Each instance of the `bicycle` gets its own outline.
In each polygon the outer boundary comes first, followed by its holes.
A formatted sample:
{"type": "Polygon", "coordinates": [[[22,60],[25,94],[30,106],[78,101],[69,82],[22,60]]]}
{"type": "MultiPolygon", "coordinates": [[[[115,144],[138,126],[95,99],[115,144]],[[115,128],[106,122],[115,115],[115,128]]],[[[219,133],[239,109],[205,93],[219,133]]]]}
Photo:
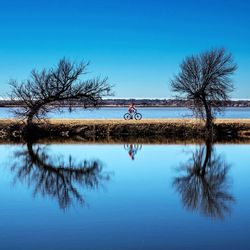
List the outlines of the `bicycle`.
{"type": "Polygon", "coordinates": [[[131,145],[132,145],[132,148],[136,151],[141,150],[142,149],[142,145],[141,144],[124,144],[124,149],[128,151],[131,149],[131,145]]]}
{"type": "Polygon", "coordinates": [[[135,112],[129,113],[125,113],[124,115],[124,119],[127,120],[133,119],[140,120],[142,119],[142,117],[141,113],[137,112],[136,108],[134,111],[135,112]]]}

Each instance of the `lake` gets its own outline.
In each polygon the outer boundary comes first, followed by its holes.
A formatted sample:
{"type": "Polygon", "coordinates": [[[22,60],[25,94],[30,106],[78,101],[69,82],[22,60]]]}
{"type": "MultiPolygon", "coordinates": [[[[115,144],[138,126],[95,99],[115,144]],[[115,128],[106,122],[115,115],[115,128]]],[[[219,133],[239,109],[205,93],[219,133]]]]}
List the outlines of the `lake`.
{"type": "Polygon", "coordinates": [[[249,197],[250,187],[250,144],[220,144],[212,145],[208,143],[199,145],[191,144],[140,145],[134,144],[50,144],[0,144],[1,163],[0,186],[0,249],[89,249],[113,250],[145,249],[250,249],[250,201],[249,197]]]}
{"type": "MultiPolygon", "coordinates": [[[[72,118],[78,119],[76,118],[89,119],[112,119],[123,118],[123,115],[127,112],[127,108],[123,107],[112,107],[114,108],[105,107],[93,110],[85,110],[81,108],[76,108],[71,114],[66,107],[61,113],[55,112],[47,114],[49,118],[72,118]]],[[[143,118],[188,118],[192,117],[192,113],[189,109],[181,107],[155,107],[157,108],[149,107],[138,107],[138,111],[142,114],[143,118]]],[[[217,117],[222,118],[250,118],[250,107],[239,108],[241,107],[229,107],[231,108],[226,108],[224,114],[218,114],[217,117]]],[[[0,118],[10,118],[14,116],[11,111],[14,108],[0,108],[0,118]]]]}

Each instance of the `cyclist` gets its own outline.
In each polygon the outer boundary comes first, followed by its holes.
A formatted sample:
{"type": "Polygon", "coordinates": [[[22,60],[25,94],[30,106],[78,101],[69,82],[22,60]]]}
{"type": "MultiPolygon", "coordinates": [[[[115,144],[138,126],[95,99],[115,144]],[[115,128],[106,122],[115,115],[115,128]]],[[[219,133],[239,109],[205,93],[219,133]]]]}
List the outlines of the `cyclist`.
{"type": "Polygon", "coordinates": [[[132,103],[131,103],[128,108],[128,113],[125,113],[124,118],[126,120],[134,119],[137,120],[141,120],[142,116],[141,114],[137,112],[137,109],[136,109],[134,104],[132,103]]]}
{"type": "Polygon", "coordinates": [[[136,110],[135,105],[132,103],[131,103],[128,108],[128,112],[131,114],[135,112],[136,110]]]}

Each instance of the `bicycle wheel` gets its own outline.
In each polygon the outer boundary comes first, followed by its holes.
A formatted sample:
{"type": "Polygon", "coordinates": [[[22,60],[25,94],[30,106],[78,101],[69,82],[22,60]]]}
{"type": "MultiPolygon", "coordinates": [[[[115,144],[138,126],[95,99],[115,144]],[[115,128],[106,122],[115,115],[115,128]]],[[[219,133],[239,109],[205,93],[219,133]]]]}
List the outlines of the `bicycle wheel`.
{"type": "Polygon", "coordinates": [[[125,150],[129,150],[130,149],[130,145],[128,144],[124,144],[124,148],[125,150]]]}
{"type": "Polygon", "coordinates": [[[125,113],[124,118],[126,120],[127,120],[131,119],[131,115],[129,113],[125,113]]]}
{"type": "Polygon", "coordinates": [[[134,118],[137,120],[141,120],[142,116],[140,113],[135,113],[134,118]]]}
{"type": "Polygon", "coordinates": [[[142,146],[141,144],[136,144],[134,147],[136,151],[141,150],[142,146]]]}

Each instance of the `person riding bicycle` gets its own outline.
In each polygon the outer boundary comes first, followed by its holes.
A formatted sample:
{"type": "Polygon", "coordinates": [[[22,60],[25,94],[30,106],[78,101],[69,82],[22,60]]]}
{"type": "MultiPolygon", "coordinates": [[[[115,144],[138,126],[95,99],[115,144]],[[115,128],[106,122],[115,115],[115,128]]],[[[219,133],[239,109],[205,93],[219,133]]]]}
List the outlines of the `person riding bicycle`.
{"type": "Polygon", "coordinates": [[[124,118],[126,120],[134,119],[137,120],[141,120],[142,116],[141,114],[137,112],[137,109],[136,109],[134,104],[132,103],[131,103],[128,108],[128,113],[125,113],[124,118]]]}
{"type": "Polygon", "coordinates": [[[135,112],[136,110],[135,105],[132,103],[131,103],[128,108],[128,112],[131,114],[135,112]]]}

